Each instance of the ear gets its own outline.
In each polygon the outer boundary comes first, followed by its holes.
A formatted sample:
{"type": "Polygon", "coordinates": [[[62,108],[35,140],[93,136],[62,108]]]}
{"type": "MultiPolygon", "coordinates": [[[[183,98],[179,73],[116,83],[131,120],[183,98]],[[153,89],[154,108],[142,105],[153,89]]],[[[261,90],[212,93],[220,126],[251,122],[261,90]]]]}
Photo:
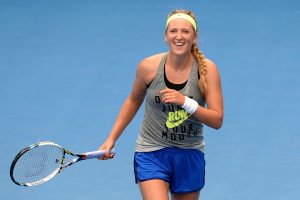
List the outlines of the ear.
{"type": "Polygon", "coordinates": [[[193,45],[196,45],[198,41],[198,34],[196,33],[194,38],[193,41],[193,45]]]}

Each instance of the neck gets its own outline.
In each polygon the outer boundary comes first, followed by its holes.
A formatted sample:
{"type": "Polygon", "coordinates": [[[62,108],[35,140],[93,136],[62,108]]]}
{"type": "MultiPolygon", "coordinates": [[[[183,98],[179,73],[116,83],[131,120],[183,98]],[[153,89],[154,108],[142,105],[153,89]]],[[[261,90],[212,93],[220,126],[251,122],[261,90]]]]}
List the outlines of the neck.
{"type": "Polygon", "coordinates": [[[191,55],[190,53],[187,55],[175,55],[170,53],[168,56],[167,61],[168,64],[173,68],[177,70],[182,70],[186,69],[189,65],[190,66],[193,59],[192,53],[191,55]]]}

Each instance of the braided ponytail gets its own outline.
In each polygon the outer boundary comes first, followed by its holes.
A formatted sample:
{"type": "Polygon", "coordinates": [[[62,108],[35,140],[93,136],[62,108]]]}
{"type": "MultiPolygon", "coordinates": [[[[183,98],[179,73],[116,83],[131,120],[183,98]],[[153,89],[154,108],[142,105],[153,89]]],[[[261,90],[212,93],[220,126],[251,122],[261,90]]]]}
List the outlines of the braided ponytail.
{"type": "Polygon", "coordinates": [[[191,52],[194,57],[195,58],[198,65],[200,78],[199,80],[199,84],[200,90],[204,96],[205,94],[207,89],[207,85],[205,76],[207,72],[207,67],[204,54],[201,52],[196,43],[192,47],[192,48],[191,52]]]}

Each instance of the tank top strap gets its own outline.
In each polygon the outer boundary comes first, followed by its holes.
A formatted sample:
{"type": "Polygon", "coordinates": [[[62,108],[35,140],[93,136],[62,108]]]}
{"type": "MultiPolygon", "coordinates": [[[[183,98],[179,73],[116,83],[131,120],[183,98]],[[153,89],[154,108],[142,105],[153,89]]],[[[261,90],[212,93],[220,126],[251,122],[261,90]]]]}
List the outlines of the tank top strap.
{"type": "Polygon", "coordinates": [[[168,54],[169,53],[165,53],[162,58],[161,60],[155,76],[153,80],[149,86],[148,89],[153,85],[156,85],[161,79],[162,76],[163,78],[164,74],[164,68],[165,64],[168,54]]]}

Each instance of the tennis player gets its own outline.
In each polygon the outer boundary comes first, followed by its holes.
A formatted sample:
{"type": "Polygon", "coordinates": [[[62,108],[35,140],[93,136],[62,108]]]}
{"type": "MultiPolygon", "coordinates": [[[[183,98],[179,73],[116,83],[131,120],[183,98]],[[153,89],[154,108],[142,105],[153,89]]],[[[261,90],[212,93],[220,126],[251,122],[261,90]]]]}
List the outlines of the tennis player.
{"type": "MultiPolygon", "coordinates": [[[[135,115],[145,99],[145,110],[144,117],[136,143],[134,159],[134,166],[135,180],[139,185],[143,200],[168,200],[170,195],[172,200],[198,200],[205,181],[204,139],[203,124],[218,130],[222,126],[223,118],[223,101],[220,77],[216,65],[202,54],[197,44],[198,32],[197,23],[193,12],[185,10],[175,10],[167,17],[165,33],[165,40],[169,48],[168,52],[156,54],[141,61],[138,65],[135,79],[132,90],[122,107],[111,131],[105,142],[99,149],[105,149],[108,153],[119,137],[135,115]]],[[[113,154],[106,153],[101,159],[112,159],[113,154]]]]}

